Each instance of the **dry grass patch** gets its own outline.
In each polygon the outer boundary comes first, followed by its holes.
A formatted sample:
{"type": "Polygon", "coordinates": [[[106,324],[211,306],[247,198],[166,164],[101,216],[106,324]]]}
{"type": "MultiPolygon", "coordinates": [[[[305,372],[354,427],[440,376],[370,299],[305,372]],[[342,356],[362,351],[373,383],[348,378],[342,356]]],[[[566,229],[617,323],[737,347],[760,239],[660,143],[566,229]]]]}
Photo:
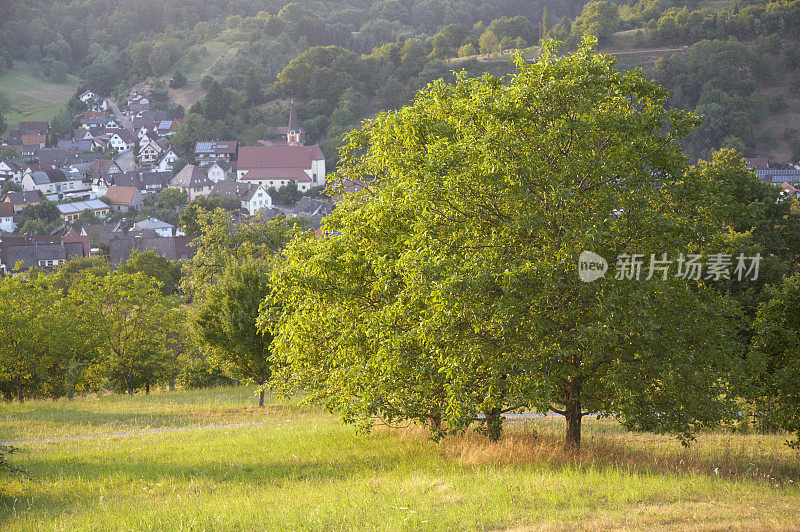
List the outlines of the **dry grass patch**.
{"type": "MultiPolygon", "coordinates": [[[[800,483],[800,453],[785,445],[786,435],[749,435],[720,431],[699,434],[689,447],[685,447],[672,436],[646,433],[628,432],[613,420],[585,420],[581,451],[577,454],[567,453],[563,447],[562,426],[552,419],[507,422],[501,441],[495,443],[472,431],[443,439],[438,445],[439,452],[447,459],[467,466],[500,465],[545,464],[550,467],[568,466],[583,470],[613,468],[628,474],[702,475],[737,481],[753,481],[777,487],[790,487],[800,483]]],[[[430,435],[424,427],[412,426],[396,430],[406,438],[425,439],[430,435]]]]}

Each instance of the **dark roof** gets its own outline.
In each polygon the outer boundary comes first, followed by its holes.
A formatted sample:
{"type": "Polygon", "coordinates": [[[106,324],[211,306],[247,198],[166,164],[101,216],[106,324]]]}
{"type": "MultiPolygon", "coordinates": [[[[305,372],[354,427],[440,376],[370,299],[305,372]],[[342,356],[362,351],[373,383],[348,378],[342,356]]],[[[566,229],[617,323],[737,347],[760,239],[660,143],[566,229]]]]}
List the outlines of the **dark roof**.
{"type": "Polygon", "coordinates": [[[209,186],[213,186],[214,183],[208,178],[206,172],[200,167],[193,165],[185,165],[170,182],[170,186],[181,188],[193,188],[209,186]]]}
{"type": "Polygon", "coordinates": [[[64,182],[68,180],[67,175],[61,170],[54,169],[56,170],[48,170],[31,172],[30,176],[35,184],[42,184],[64,182]]]}
{"type": "Polygon", "coordinates": [[[197,141],[195,145],[194,152],[197,155],[235,155],[237,151],[237,141],[197,141]]]}
{"type": "Polygon", "coordinates": [[[38,203],[42,201],[40,196],[37,191],[27,191],[23,192],[8,192],[5,197],[14,205],[25,205],[29,203],[38,203]]]}
{"type": "Polygon", "coordinates": [[[216,183],[212,189],[211,194],[220,197],[237,199],[240,201],[250,201],[260,188],[257,184],[235,181],[226,180],[216,183]]]}
{"type": "Polygon", "coordinates": [[[295,209],[294,213],[299,216],[327,216],[331,214],[335,206],[329,203],[308,197],[304,195],[298,203],[295,209]]]}
{"type": "Polygon", "coordinates": [[[781,170],[771,170],[755,170],[756,175],[761,179],[767,183],[780,184],[786,182],[790,184],[800,182],[800,170],[789,169],[781,170]]]}
{"type": "Polygon", "coordinates": [[[29,238],[20,236],[18,237],[4,237],[0,245],[0,255],[3,263],[11,267],[22,260],[24,270],[33,267],[38,267],[38,260],[44,260],[69,259],[75,257],[81,257],[85,255],[84,243],[79,241],[65,242],[59,236],[35,237],[29,238]]]}
{"type": "Polygon", "coordinates": [[[167,171],[166,172],[152,171],[131,171],[127,172],[113,174],[112,178],[114,185],[128,187],[135,187],[141,191],[144,190],[158,188],[164,188],[168,187],[172,178],[172,173],[167,171]]]}
{"type": "Polygon", "coordinates": [[[49,123],[44,121],[29,121],[27,122],[20,122],[18,128],[21,135],[38,134],[47,134],[49,127],[49,123]]]}
{"type": "Polygon", "coordinates": [[[3,161],[8,166],[13,170],[21,170],[27,167],[27,163],[20,158],[10,158],[3,161]]]}
{"type": "Polygon", "coordinates": [[[126,262],[130,256],[133,250],[142,251],[152,251],[169,260],[188,259],[192,258],[196,252],[195,248],[189,245],[195,238],[187,236],[167,237],[149,237],[129,233],[125,235],[117,235],[108,242],[111,264],[117,266],[126,262]]]}
{"type": "Polygon", "coordinates": [[[763,157],[759,157],[757,158],[746,158],[745,160],[750,167],[756,170],[769,170],[768,159],[763,157]]]}
{"type": "Polygon", "coordinates": [[[4,202],[0,202],[0,218],[6,218],[13,217],[14,213],[14,206],[12,203],[4,202]]]}

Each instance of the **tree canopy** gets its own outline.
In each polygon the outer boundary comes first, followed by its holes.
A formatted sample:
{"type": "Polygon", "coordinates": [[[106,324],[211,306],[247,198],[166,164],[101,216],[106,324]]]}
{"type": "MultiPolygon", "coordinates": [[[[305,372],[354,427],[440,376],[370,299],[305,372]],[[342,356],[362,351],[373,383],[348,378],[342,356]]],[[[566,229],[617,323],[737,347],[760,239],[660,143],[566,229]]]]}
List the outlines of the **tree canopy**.
{"type": "Polygon", "coordinates": [[[489,437],[498,438],[502,412],[524,409],[564,414],[567,421],[567,447],[579,447],[581,418],[587,414],[612,415],[628,426],[678,434],[686,442],[696,430],[735,415],[728,387],[738,346],[732,333],[738,307],[699,281],[657,276],[637,282],[607,278],[585,284],[578,279],[576,264],[581,253],[589,249],[614,262],[627,254],[700,253],[721,243],[719,220],[709,205],[708,182],[700,171],[688,171],[678,143],[698,122],[691,113],[665,108],[668,93],[636,72],[617,72],[614,58],[595,52],[593,38],[587,38],[575,54],[559,57],[551,41],[533,65],[518,61],[518,72],[506,80],[487,75],[474,80],[462,75],[453,86],[440,80],[419,93],[412,106],[380,115],[349,136],[334,182],[369,182],[361,192],[348,195],[322,226],[328,237],[297,239],[287,247],[284,266],[273,276],[274,298],[288,310],[277,316],[264,309],[261,326],[272,328],[283,381],[310,392],[310,398],[368,427],[376,416],[391,421],[409,419],[428,423],[436,435],[462,430],[481,417],[489,437]]]}

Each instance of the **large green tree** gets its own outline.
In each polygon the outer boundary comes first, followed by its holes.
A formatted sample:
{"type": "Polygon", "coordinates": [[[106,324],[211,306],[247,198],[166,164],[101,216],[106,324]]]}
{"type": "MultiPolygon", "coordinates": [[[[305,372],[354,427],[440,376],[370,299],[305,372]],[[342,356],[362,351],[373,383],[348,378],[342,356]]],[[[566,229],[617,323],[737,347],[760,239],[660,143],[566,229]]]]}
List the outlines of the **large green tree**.
{"type": "Polygon", "coordinates": [[[719,222],[709,204],[708,184],[699,172],[688,172],[678,142],[698,121],[687,112],[665,109],[667,93],[635,72],[618,72],[613,58],[596,52],[589,37],[575,54],[559,57],[550,42],[534,65],[519,61],[517,74],[505,80],[487,75],[479,79],[460,78],[454,86],[439,81],[418,95],[412,106],[380,115],[349,137],[337,183],[373,181],[360,192],[348,195],[322,226],[327,237],[298,239],[287,248],[285,265],[274,275],[273,301],[283,303],[284,313],[263,313],[262,325],[275,331],[274,352],[283,365],[280,381],[309,391],[311,397],[350,420],[369,424],[373,418],[427,422],[437,433],[462,430],[482,416],[489,437],[499,438],[502,413],[512,410],[554,411],[566,417],[566,447],[577,450],[585,414],[612,415],[629,427],[674,433],[687,441],[698,428],[735,416],[728,385],[738,360],[732,327],[738,314],[736,306],[699,281],[644,274],[640,281],[614,278],[613,272],[591,284],[579,281],[576,262],[583,251],[592,250],[614,263],[631,254],[694,253],[721,244],[719,222]]]}

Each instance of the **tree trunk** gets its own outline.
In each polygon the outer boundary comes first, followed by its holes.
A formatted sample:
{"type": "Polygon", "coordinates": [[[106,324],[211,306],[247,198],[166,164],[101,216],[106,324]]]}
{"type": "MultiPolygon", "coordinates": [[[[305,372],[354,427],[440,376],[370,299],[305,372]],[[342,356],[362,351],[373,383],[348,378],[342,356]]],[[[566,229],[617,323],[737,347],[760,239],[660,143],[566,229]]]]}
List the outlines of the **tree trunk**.
{"type": "Polygon", "coordinates": [[[145,390],[147,395],[149,395],[150,389],[150,384],[148,380],[145,385],[145,390]]]}
{"type": "Polygon", "coordinates": [[[569,383],[567,404],[565,406],[566,430],[565,447],[565,451],[569,453],[576,453],[580,450],[581,432],[581,423],[582,417],[580,395],[582,386],[580,380],[576,378],[572,378],[569,383]]]}
{"type": "Polygon", "coordinates": [[[428,420],[429,423],[432,429],[437,432],[441,429],[442,420],[442,416],[441,412],[437,411],[430,414],[428,420]]]}
{"type": "Polygon", "coordinates": [[[131,396],[135,395],[134,394],[133,386],[132,385],[132,381],[129,380],[127,383],[128,393],[131,396]]]}
{"type": "Polygon", "coordinates": [[[19,403],[23,403],[24,401],[24,394],[22,386],[20,385],[17,390],[17,396],[19,403]]]}
{"type": "Polygon", "coordinates": [[[170,380],[169,385],[169,391],[175,391],[175,382],[174,380],[170,380]]]}
{"type": "Polygon", "coordinates": [[[263,389],[261,389],[259,395],[259,404],[258,406],[263,408],[264,406],[264,401],[265,393],[263,389]]]}
{"type": "Polygon", "coordinates": [[[502,424],[503,422],[501,414],[502,411],[500,407],[496,407],[485,412],[486,424],[485,431],[486,429],[486,434],[490,441],[495,442],[499,441],[502,431],[502,424]]]}

